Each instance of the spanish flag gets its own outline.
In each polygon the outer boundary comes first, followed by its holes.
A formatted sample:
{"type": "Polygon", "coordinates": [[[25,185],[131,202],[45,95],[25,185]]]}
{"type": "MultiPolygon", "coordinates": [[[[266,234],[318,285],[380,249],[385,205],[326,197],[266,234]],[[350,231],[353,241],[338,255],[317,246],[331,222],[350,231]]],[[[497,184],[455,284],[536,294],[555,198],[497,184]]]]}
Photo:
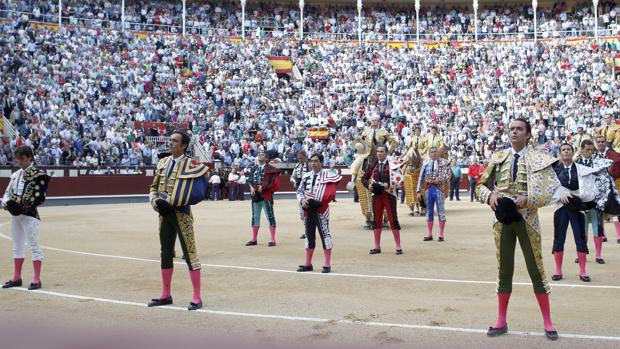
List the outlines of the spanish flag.
{"type": "Polygon", "coordinates": [[[615,57],[614,61],[615,71],[616,74],[620,74],[620,54],[617,54],[615,57]]]}
{"type": "Polygon", "coordinates": [[[290,58],[289,57],[281,56],[268,56],[268,60],[271,66],[275,69],[277,74],[283,74],[292,73],[292,63],[290,58]]]}
{"type": "Polygon", "coordinates": [[[312,127],[308,129],[308,137],[314,140],[325,140],[329,138],[329,129],[326,127],[312,127]]]}

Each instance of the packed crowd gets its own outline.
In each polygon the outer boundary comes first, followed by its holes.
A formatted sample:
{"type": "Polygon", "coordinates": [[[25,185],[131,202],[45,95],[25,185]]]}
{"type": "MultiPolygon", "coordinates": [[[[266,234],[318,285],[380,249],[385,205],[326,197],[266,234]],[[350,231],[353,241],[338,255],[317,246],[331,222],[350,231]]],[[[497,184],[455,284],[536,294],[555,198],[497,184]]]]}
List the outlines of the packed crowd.
{"type": "Polygon", "coordinates": [[[272,160],[293,162],[299,149],[325,154],[325,162],[346,165],[356,156],[350,142],[360,135],[370,115],[380,115],[386,128],[405,145],[415,124],[427,131],[431,124],[437,124],[452,155],[464,166],[474,157],[485,158],[508,143],[504,127],[510,118],[522,116],[530,119],[535,126],[534,135],[539,145],[553,152],[582,125],[587,133],[599,125],[606,114],[618,117],[620,110],[620,83],[613,77],[613,56],[618,53],[618,45],[606,43],[601,46],[555,44],[535,47],[524,45],[484,45],[458,48],[446,47],[412,49],[394,49],[372,44],[359,49],[355,44],[300,45],[276,40],[257,40],[244,45],[210,37],[149,36],[142,38],[129,33],[83,28],[64,28],[58,31],[36,28],[21,20],[2,22],[0,29],[1,66],[0,98],[4,115],[16,126],[19,136],[4,143],[0,165],[11,160],[11,150],[21,144],[32,145],[40,164],[141,167],[155,164],[159,150],[147,137],[147,130],[136,126],[136,122],[155,121],[186,124],[208,152],[227,166],[235,165],[242,169],[252,164],[259,146],[263,145],[272,160]],[[291,56],[304,79],[277,75],[267,61],[267,55],[291,56]],[[329,126],[329,141],[313,141],[308,135],[308,127],[319,124],[329,126]]]}
{"type": "MultiPolygon", "coordinates": [[[[392,4],[388,5],[364,4],[362,13],[363,17],[362,30],[365,40],[413,40],[416,34],[415,11],[412,2],[408,4],[392,4]]],[[[189,33],[206,35],[241,36],[241,6],[239,1],[219,1],[211,2],[188,2],[186,10],[186,25],[189,33]]],[[[439,40],[467,40],[475,30],[472,9],[464,6],[440,5],[429,5],[422,2],[420,13],[420,33],[424,39],[439,40]]],[[[534,30],[534,12],[529,4],[508,6],[504,4],[493,6],[482,4],[479,13],[479,23],[478,32],[480,39],[497,39],[501,37],[532,38],[534,30]]],[[[312,38],[357,39],[357,6],[352,3],[333,6],[306,4],[304,11],[304,32],[312,38]]],[[[275,3],[249,2],[246,8],[246,28],[249,36],[294,37],[299,31],[300,11],[296,3],[285,5],[275,3]]],[[[544,38],[592,34],[595,19],[591,1],[574,8],[570,7],[564,2],[558,2],[549,7],[540,6],[538,10],[538,32],[544,38]]],[[[182,20],[182,5],[180,1],[138,1],[126,0],[125,19],[129,29],[180,33],[182,20]]],[[[62,15],[66,24],[95,26],[120,29],[121,10],[119,1],[72,1],[63,1],[62,15]]],[[[25,0],[0,4],[0,9],[31,13],[34,20],[56,22],[58,14],[57,1],[41,0],[25,0]]],[[[612,34],[620,32],[618,21],[620,7],[615,0],[603,0],[599,2],[599,28],[612,34]]]]}

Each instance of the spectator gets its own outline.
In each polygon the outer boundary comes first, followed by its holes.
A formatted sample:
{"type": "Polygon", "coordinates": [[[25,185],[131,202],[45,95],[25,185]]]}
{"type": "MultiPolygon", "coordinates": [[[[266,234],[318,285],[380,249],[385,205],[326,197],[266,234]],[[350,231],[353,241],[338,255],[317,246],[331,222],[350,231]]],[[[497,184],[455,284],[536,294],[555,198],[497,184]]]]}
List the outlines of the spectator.
{"type": "Polygon", "coordinates": [[[221,179],[219,175],[219,171],[215,171],[209,180],[209,185],[211,189],[211,200],[216,201],[221,200],[221,190],[220,186],[221,182],[221,179]]]}
{"type": "Polygon", "coordinates": [[[451,161],[451,166],[452,174],[450,182],[450,190],[449,194],[451,202],[455,196],[457,201],[460,201],[459,193],[460,189],[460,183],[462,179],[462,173],[461,169],[457,164],[457,159],[453,158],[451,161]]]}

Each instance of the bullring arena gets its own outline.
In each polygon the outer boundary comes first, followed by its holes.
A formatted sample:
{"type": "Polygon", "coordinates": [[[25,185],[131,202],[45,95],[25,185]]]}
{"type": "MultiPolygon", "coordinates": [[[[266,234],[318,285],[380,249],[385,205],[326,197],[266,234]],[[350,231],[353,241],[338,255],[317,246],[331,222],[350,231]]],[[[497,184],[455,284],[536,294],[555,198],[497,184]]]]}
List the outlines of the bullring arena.
{"type": "MultiPolygon", "coordinates": [[[[487,338],[485,332],[496,316],[495,287],[496,263],[491,230],[492,216],[488,207],[467,201],[447,203],[446,242],[422,242],[424,222],[422,217],[407,217],[405,206],[399,205],[403,230],[403,256],[394,255],[391,234],[384,230],[382,255],[368,255],[373,233],[363,229],[358,206],[351,198],[341,197],[331,205],[334,254],[332,274],[294,272],[303,259],[303,240],[298,239],[301,229],[295,200],[276,197],[275,206],[278,223],[278,246],[269,249],[265,232],[260,233],[258,247],[244,247],[249,235],[249,201],[223,202],[204,202],[194,208],[197,245],[203,268],[203,297],[206,308],[190,314],[184,307],[191,296],[186,265],[177,257],[172,289],[175,305],[162,308],[146,308],[146,302],[159,291],[157,222],[155,214],[147,203],[43,207],[41,231],[46,263],[42,291],[0,290],[3,332],[15,325],[11,319],[38,320],[29,326],[39,326],[53,321],[56,327],[89,328],[96,338],[106,333],[132,329],[131,333],[149,333],[142,338],[159,338],[165,333],[152,333],[165,323],[166,333],[180,334],[174,341],[202,347],[211,340],[265,347],[321,347],[520,348],[524,347],[615,348],[620,340],[616,321],[620,288],[620,246],[612,239],[605,244],[607,265],[587,264],[593,280],[589,285],[579,281],[577,264],[566,263],[564,280],[552,283],[552,300],[553,317],[561,337],[558,342],[549,343],[541,332],[542,322],[520,251],[517,249],[514,292],[508,314],[510,334],[501,338],[487,338]]],[[[554,269],[551,251],[552,219],[550,209],[543,209],[541,215],[545,267],[548,272],[554,269]]],[[[9,260],[8,215],[3,215],[0,245],[2,260],[9,260]]],[[[8,263],[2,263],[0,274],[9,275],[8,263]]],[[[129,335],[125,344],[140,340],[129,335]]],[[[102,343],[116,343],[112,338],[101,339],[102,343]]],[[[323,254],[317,250],[317,264],[323,254]]],[[[575,246],[569,241],[567,252],[575,246]]],[[[62,339],[71,343],[71,336],[62,339]]]]}
{"type": "MultiPolygon", "coordinates": [[[[469,201],[468,188],[478,182],[523,206],[540,204],[540,193],[562,185],[583,195],[589,218],[620,213],[620,196],[613,195],[613,179],[620,188],[620,3],[616,0],[393,0],[109,0],[1,0],[0,7],[0,189],[4,194],[0,222],[0,349],[337,348],[620,348],[620,217],[604,223],[608,242],[602,243],[602,229],[590,229],[587,272],[578,270],[584,265],[584,233],[568,233],[562,274],[551,279],[563,253],[552,254],[554,207],[540,208],[542,255],[551,295],[540,284],[535,297],[520,246],[516,251],[514,285],[508,311],[506,330],[503,312],[511,291],[496,293],[498,261],[492,226],[494,215],[488,205],[469,201]],[[383,229],[382,253],[375,254],[370,211],[365,218],[353,196],[368,198],[359,179],[365,174],[376,200],[391,213],[395,199],[389,193],[402,182],[409,201],[418,193],[439,204],[446,188],[461,189],[461,201],[446,201],[446,241],[423,241],[430,224],[421,215],[411,216],[408,204],[397,202],[403,253],[397,253],[390,229],[383,229]],[[329,218],[334,258],[322,274],[323,249],[317,244],[313,271],[306,273],[304,231],[294,187],[302,183],[303,153],[326,170],[307,193],[322,229],[329,218]],[[260,191],[273,184],[274,166],[281,170],[281,185],[275,196],[276,246],[269,246],[269,225],[264,215],[257,245],[252,236],[250,189],[260,191]],[[202,265],[187,265],[177,242],[172,279],[173,304],[168,305],[170,237],[180,230],[186,245],[193,245],[185,199],[196,193],[200,202],[192,207],[196,251],[202,265]],[[23,255],[12,236],[34,240],[23,255]],[[41,257],[37,250],[37,203],[48,198],[39,209],[41,257]],[[146,198],[155,177],[151,203],[160,211],[162,222],[146,198]],[[391,156],[387,162],[374,167],[379,153],[391,156]],[[339,190],[328,214],[321,210],[339,190]],[[497,163],[495,178],[482,174],[497,163]],[[334,184],[334,170],[344,178],[334,184]],[[578,154],[561,157],[569,148],[578,154]]],[[[518,233],[534,270],[539,237],[520,223],[531,207],[504,223],[503,245],[518,233]]],[[[582,218],[565,193],[559,223],[582,218]]],[[[270,213],[269,189],[254,204],[270,213]]],[[[502,266],[510,270],[510,246],[502,245],[502,266]]]]}

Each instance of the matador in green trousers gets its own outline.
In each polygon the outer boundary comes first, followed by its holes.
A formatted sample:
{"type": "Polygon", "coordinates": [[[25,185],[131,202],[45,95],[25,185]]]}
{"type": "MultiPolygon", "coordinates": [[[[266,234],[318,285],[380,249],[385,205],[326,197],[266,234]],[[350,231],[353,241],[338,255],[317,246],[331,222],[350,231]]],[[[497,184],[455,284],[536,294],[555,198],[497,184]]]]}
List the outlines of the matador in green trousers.
{"type": "Polygon", "coordinates": [[[527,142],[531,136],[531,126],[525,119],[514,119],[509,127],[513,147],[495,153],[476,188],[476,194],[480,201],[490,205],[494,212],[498,207],[498,200],[503,201],[507,198],[511,200],[513,212],[520,220],[503,223],[497,220],[493,223],[493,228],[498,266],[497,283],[498,305],[498,321],[494,327],[490,327],[487,333],[490,337],[507,333],[506,313],[512,289],[515,250],[517,241],[522,249],[528,272],[543,316],[546,337],[554,341],[558,336],[550,316],[549,295],[550,289],[544,269],[541,244],[541,231],[538,216],[538,208],[556,202],[561,185],[551,165],[558,160],[527,147],[527,142]]]}

